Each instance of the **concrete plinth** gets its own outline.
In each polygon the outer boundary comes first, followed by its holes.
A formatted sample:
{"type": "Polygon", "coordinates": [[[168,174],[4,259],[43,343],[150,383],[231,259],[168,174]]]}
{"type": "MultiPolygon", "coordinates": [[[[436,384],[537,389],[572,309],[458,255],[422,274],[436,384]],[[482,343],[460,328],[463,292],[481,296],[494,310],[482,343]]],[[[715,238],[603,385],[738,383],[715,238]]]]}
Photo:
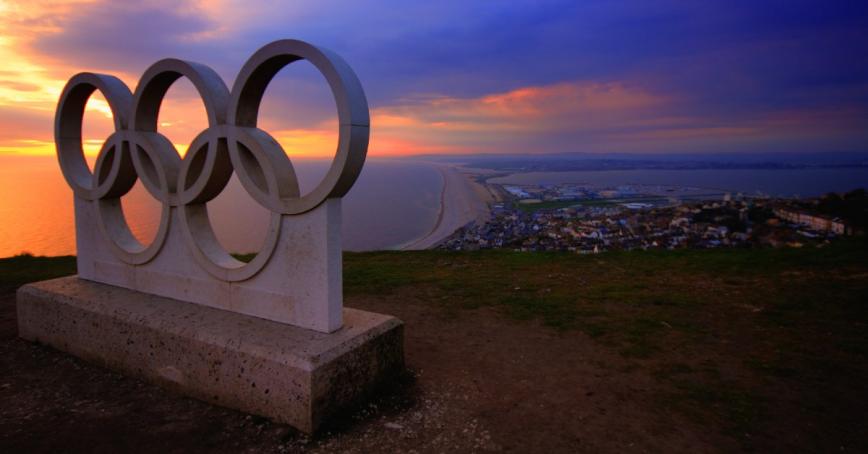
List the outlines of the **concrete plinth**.
{"type": "Polygon", "coordinates": [[[220,405],[264,416],[311,433],[330,415],[367,397],[373,389],[403,369],[403,323],[394,317],[346,308],[343,313],[343,328],[328,334],[249,316],[88,281],[74,276],[25,285],[18,290],[17,299],[19,334],[23,339],[39,342],[70,353],[93,363],[151,381],[181,393],[220,405]]]}

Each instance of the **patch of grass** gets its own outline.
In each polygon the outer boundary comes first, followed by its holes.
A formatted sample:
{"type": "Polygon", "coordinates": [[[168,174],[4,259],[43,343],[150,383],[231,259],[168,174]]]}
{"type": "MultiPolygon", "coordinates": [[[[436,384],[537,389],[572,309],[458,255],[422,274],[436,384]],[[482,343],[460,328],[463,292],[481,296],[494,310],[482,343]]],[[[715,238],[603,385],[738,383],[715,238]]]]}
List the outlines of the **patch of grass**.
{"type": "MultiPolygon", "coordinates": [[[[668,337],[688,345],[713,342],[722,334],[708,324],[713,313],[753,327],[763,323],[794,328],[819,315],[826,321],[868,320],[866,305],[858,303],[868,292],[866,280],[849,278],[867,271],[865,241],[857,239],[817,249],[690,250],[678,251],[612,252],[589,257],[566,253],[527,253],[508,251],[454,252],[438,251],[345,253],[344,266],[345,295],[377,295],[409,290],[450,311],[492,307],[517,320],[536,320],[559,329],[577,329],[620,348],[626,357],[649,357],[660,351],[660,342],[668,337]]],[[[849,349],[860,350],[862,343],[851,341],[849,349]]]]}
{"type": "Polygon", "coordinates": [[[579,200],[566,200],[562,201],[545,201],[537,203],[517,203],[513,205],[520,210],[527,213],[533,213],[542,210],[555,210],[580,205],[579,200]]]}
{"type": "Polygon", "coordinates": [[[638,197],[617,198],[607,199],[595,199],[581,200],[579,205],[588,206],[610,206],[619,204],[639,202],[641,203],[665,201],[666,197],[652,196],[642,196],[638,197]]]}
{"type": "Polygon", "coordinates": [[[629,358],[648,358],[654,353],[660,350],[658,343],[661,336],[661,331],[667,326],[661,321],[643,317],[628,319],[621,329],[623,340],[621,342],[627,345],[618,352],[623,356],[629,358]]]}
{"type": "Polygon", "coordinates": [[[236,254],[238,253],[234,254],[231,254],[234,258],[242,262],[248,263],[249,262],[255,258],[256,254],[257,253],[236,254]]]}
{"type": "Polygon", "coordinates": [[[23,254],[12,257],[0,259],[0,291],[9,292],[26,283],[50,279],[76,273],[76,262],[74,256],[51,257],[34,256],[29,254],[23,254]]]}
{"type": "MultiPolygon", "coordinates": [[[[868,248],[864,239],[856,238],[840,241],[820,249],[758,249],[613,252],[590,256],[561,253],[528,253],[508,251],[455,252],[439,251],[344,253],[344,290],[346,295],[382,295],[408,291],[457,315],[463,310],[491,307],[516,320],[536,320],[560,330],[578,329],[619,349],[624,356],[646,358],[659,353],[663,341],[692,345],[713,342],[724,333],[713,326],[711,316],[726,318],[745,326],[779,328],[796,332],[807,324],[822,325],[839,334],[836,340],[845,351],[865,356],[866,337],[850,327],[855,322],[868,323],[868,305],[863,303],[868,290],[868,248]]],[[[0,285],[12,289],[26,282],[75,273],[74,257],[47,258],[24,255],[0,260],[0,285]]],[[[244,261],[252,255],[238,255],[244,261]]]]}
{"type": "Polygon", "coordinates": [[[390,252],[353,253],[349,252],[344,254],[344,268],[343,272],[345,292],[363,294],[386,294],[425,281],[437,267],[437,254],[427,257],[401,257],[399,252],[390,252]]]}
{"type": "Polygon", "coordinates": [[[532,213],[542,210],[554,210],[576,206],[577,207],[599,207],[612,206],[626,203],[639,202],[647,203],[665,201],[665,198],[656,196],[647,196],[643,197],[618,198],[604,199],[590,199],[558,200],[544,201],[537,203],[517,203],[513,205],[520,210],[527,213],[532,213]]]}

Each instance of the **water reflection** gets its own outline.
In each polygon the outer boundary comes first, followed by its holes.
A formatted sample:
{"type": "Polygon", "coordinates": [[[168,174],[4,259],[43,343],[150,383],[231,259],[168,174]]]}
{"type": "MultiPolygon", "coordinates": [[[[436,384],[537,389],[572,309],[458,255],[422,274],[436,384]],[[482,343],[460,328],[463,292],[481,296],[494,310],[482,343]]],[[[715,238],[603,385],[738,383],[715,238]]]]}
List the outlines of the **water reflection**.
{"type": "MultiPolygon", "coordinates": [[[[344,249],[353,250],[387,249],[420,237],[429,231],[437,216],[441,181],[438,171],[429,165],[404,161],[369,159],[357,183],[344,199],[343,210],[344,249]]],[[[26,251],[38,255],[75,254],[72,193],[61,174],[55,157],[7,156],[0,157],[0,258],[26,251]]],[[[229,250],[235,252],[255,252],[263,243],[268,212],[252,201],[234,175],[224,193],[209,204],[209,214],[219,240],[229,250]]],[[[133,233],[146,241],[154,236],[159,220],[159,205],[138,182],[136,187],[122,199],[123,207],[133,233]]],[[[295,160],[294,164],[301,177],[302,191],[309,191],[327,171],[330,162],[323,160],[295,160]]]]}

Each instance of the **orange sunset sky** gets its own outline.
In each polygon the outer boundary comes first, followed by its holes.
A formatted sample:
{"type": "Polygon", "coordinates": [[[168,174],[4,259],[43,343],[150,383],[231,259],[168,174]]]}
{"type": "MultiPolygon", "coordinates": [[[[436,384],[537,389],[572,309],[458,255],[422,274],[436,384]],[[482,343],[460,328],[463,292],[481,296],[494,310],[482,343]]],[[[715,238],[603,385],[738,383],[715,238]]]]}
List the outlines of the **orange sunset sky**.
{"type": "MultiPolygon", "coordinates": [[[[156,60],[169,56],[199,61],[215,68],[230,87],[241,64],[256,48],[277,38],[299,38],[330,48],[344,57],[357,73],[367,93],[372,116],[371,156],[471,153],[639,152],[863,151],[868,143],[868,74],[864,56],[868,54],[864,8],[793,1],[787,13],[736,2],[626,2],[439,2],[435,5],[377,1],[359,5],[342,2],[202,1],[113,2],[98,0],[46,2],[0,0],[0,125],[0,154],[53,155],[53,115],[58,96],[68,78],[81,70],[116,74],[134,90],[140,73],[156,60]]],[[[292,156],[327,156],[334,152],[337,124],[332,100],[324,82],[307,64],[294,64],[282,72],[266,94],[261,127],[273,135],[292,156]]],[[[186,80],[171,89],[160,116],[160,128],[183,153],[190,140],[207,125],[200,101],[186,80]]],[[[89,103],[85,129],[85,150],[94,154],[111,130],[110,111],[98,96],[89,103]]]]}

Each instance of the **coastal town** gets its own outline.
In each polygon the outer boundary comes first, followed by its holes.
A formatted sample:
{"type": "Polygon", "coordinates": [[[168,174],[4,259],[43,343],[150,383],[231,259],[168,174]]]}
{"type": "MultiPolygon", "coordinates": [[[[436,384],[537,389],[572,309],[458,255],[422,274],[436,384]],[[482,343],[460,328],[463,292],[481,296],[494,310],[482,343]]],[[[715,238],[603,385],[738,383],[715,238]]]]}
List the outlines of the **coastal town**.
{"type": "Polygon", "coordinates": [[[461,228],[438,245],[439,249],[454,250],[504,249],[520,251],[567,251],[584,254],[615,250],[745,247],[802,247],[808,245],[823,245],[840,237],[855,234],[863,229],[866,203],[864,190],[809,199],[782,199],[759,194],[747,195],[704,191],[698,188],[629,185],[603,188],[571,184],[553,185],[487,185],[497,196],[487,222],[473,222],[461,228]]]}

